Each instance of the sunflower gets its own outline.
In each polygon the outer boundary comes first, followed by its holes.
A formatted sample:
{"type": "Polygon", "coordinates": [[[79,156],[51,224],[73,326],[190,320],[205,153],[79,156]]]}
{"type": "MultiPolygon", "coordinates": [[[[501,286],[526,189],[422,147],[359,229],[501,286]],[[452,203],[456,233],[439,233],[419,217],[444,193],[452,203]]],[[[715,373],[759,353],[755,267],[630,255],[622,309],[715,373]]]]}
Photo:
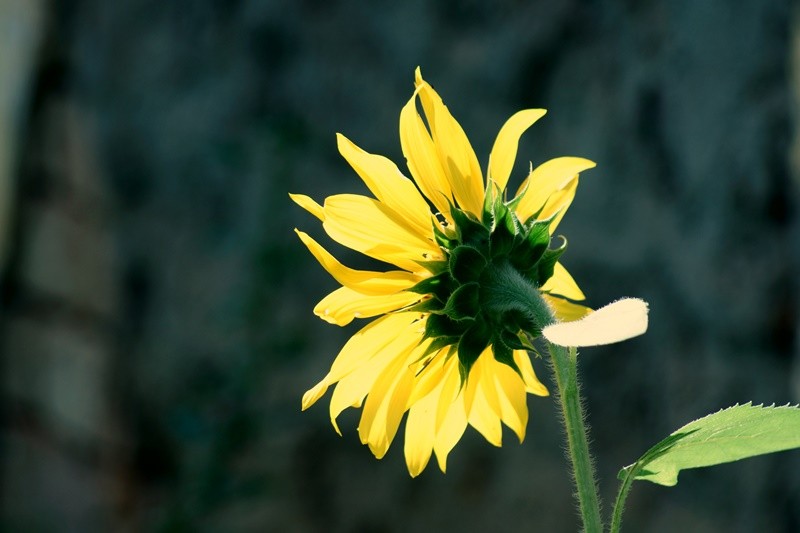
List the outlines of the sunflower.
{"type": "Polygon", "coordinates": [[[302,409],[311,407],[335,384],[330,403],[330,420],[338,433],[337,417],[350,406],[363,408],[357,433],[378,459],[384,457],[407,411],[404,452],[410,475],[419,476],[434,453],[444,473],[448,455],[470,425],[495,446],[502,446],[502,423],[511,429],[522,443],[528,422],[527,393],[547,397],[548,391],[535,374],[529,353],[535,350],[531,342],[549,323],[574,321],[587,316],[591,309],[577,303],[586,297],[559,260],[566,248],[566,240],[551,248],[551,237],[575,196],[579,173],[595,166],[594,162],[579,157],[558,157],[532,169],[511,200],[506,189],[522,133],[546,113],[541,108],[518,111],[500,129],[489,158],[486,180],[466,135],[432,87],[416,69],[414,94],[400,112],[400,141],[412,182],[386,157],[365,152],[339,133],[338,149],[375,197],[342,193],[326,198],[322,206],[305,195],[290,195],[295,202],[319,219],[329,237],[347,247],[397,268],[384,272],[354,270],[342,264],[306,233],[295,230],[314,257],[342,286],[318,302],[313,312],[324,320],[342,327],[356,318],[376,317],[348,340],[334,361],[328,374],[302,397],[302,409]]]}

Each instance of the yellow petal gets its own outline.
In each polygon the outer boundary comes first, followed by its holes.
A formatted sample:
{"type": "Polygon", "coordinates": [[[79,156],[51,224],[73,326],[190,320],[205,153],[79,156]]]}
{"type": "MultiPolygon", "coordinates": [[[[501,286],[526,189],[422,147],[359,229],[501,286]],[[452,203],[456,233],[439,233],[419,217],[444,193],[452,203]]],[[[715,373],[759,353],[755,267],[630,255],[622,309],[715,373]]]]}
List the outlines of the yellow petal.
{"type": "Polygon", "coordinates": [[[290,198],[301,207],[305,209],[320,220],[324,222],[324,214],[323,207],[321,206],[308,196],[299,194],[289,194],[290,198]]]}
{"type": "Polygon", "coordinates": [[[392,313],[381,317],[369,323],[350,338],[344,345],[335,359],[325,379],[328,383],[335,383],[366,363],[373,357],[384,349],[399,336],[408,335],[416,331],[415,323],[420,315],[416,313],[392,313]]]}
{"type": "Polygon", "coordinates": [[[531,363],[530,357],[526,351],[522,350],[514,350],[514,360],[521,372],[525,385],[526,392],[540,396],[549,396],[549,390],[538,380],[531,363]]]}
{"type": "Polygon", "coordinates": [[[406,159],[408,168],[417,185],[423,193],[434,205],[441,214],[449,219],[449,203],[453,198],[451,187],[440,162],[432,139],[416,109],[416,92],[400,112],[400,136],[402,152],[406,159]]]}
{"type": "Polygon", "coordinates": [[[555,265],[553,275],[541,288],[542,291],[566,297],[572,300],[580,301],[585,299],[585,296],[580,289],[577,284],[569,273],[559,261],[555,265]]]}
{"type": "Polygon", "coordinates": [[[567,211],[575,196],[578,184],[578,178],[577,176],[569,182],[565,188],[554,193],[550,196],[541,211],[538,218],[542,219],[553,218],[549,226],[549,233],[552,235],[567,211]]]}
{"type": "MultiPolygon", "coordinates": [[[[426,359],[428,362],[423,361],[415,362],[412,368],[416,375],[414,389],[409,399],[409,405],[413,405],[415,402],[428,395],[433,389],[442,384],[446,376],[445,365],[445,360],[449,347],[429,355],[426,359]]],[[[422,347],[423,351],[430,344],[426,342],[422,347]]]]}
{"type": "Polygon", "coordinates": [[[432,224],[430,208],[413,183],[401,173],[395,164],[385,157],[365,152],[341,134],[337,134],[338,147],[341,154],[359,175],[370,190],[378,200],[393,212],[397,214],[393,219],[401,225],[405,226],[411,231],[416,233],[424,239],[430,237],[432,224]]]}
{"type": "Polygon", "coordinates": [[[331,238],[352,249],[379,260],[394,264],[405,270],[414,272],[423,270],[417,262],[422,261],[436,260],[441,258],[441,250],[431,241],[427,241],[398,224],[389,217],[380,203],[373,199],[358,195],[341,194],[328,197],[324,206],[325,220],[322,225],[331,238]]]}
{"type": "Polygon", "coordinates": [[[501,417],[503,422],[516,433],[521,444],[525,437],[528,418],[525,384],[522,378],[509,366],[495,361],[495,383],[499,400],[501,417]]]}
{"type": "Polygon", "coordinates": [[[438,388],[411,405],[406,422],[405,432],[404,453],[409,472],[412,477],[416,477],[424,470],[428,463],[432,453],[435,434],[435,422],[437,406],[440,397],[441,383],[438,388]]]}
{"type": "Polygon", "coordinates": [[[404,361],[410,350],[416,346],[421,339],[420,333],[411,328],[404,328],[386,346],[374,353],[368,361],[351,372],[341,379],[334,389],[330,403],[330,416],[332,424],[337,432],[341,434],[335,419],[343,410],[354,405],[359,405],[372,389],[375,382],[387,366],[398,360],[404,361]]]}
{"type": "Polygon", "coordinates": [[[437,153],[456,199],[461,208],[480,218],[483,202],[484,184],[478,160],[464,131],[448,110],[435,90],[422,79],[419,67],[416,71],[416,84],[437,153]]]}
{"type": "MultiPolygon", "coordinates": [[[[443,387],[437,408],[437,419],[438,413],[444,406],[445,415],[437,428],[433,446],[436,456],[438,464],[442,472],[446,472],[446,466],[447,458],[450,452],[463,435],[467,425],[467,419],[462,395],[458,395],[454,401],[451,400],[444,387],[443,387]]],[[[456,365],[452,367],[456,380],[458,380],[458,370],[456,365]]]]}
{"type": "Polygon", "coordinates": [[[577,320],[582,318],[592,313],[591,309],[585,306],[573,303],[558,297],[542,293],[541,296],[550,306],[553,311],[555,316],[559,321],[566,322],[577,320]]]}
{"type": "Polygon", "coordinates": [[[497,184],[501,191],[505,190],[517,154],[519,139],[524,132],[538,120],[546,114],[546,109],[528,109],[517,112],[508,119],[499,132],[490,155],[488,177],[497,184]]]}
{"type": "Polygon", "coordinates": [[[558,345],[575,347],[605,345],[623,341],[642,334],[648,329],[648,304],[642,300],[634,298],[626,298],[614,302],[577,321],[559,323],[548,326],[543,329],[543,336],[553,343],[558,345]]]}
{"type": "Polygon", "coordinates": [[[355,318],[366,318],[395,311],[415,303],[421,299],[421,295],[405,291],[389,295],[366,295],[346,287],[341,287],[323,298],[314,308],[314,313],[327,322],[341,326],[347,325],[355,318]]]}
{"type": "Polygon", "coordinates": [[[490,348],[486,350],[478,359],[473,366],[468,377],[464,403],[468,414],[468,422],[492,444],[499,447],[502,443],[502,430],[500,422],[501,411],[494,382],[494,375],[490,360],[494,359],[490,348]]]}
{"type": "Polygon", "coordinates": [[[594,162],[579,157],[559,157],[545,162],[534,169],[522,185],[517,194],[526,191],[517,208],[516,213],[520,220],[525,221],[544,206],[549,197],[558,191],[564,189],[578,173],[596,166],[594,162]]]}
{"type": "Polygon", "coordinates": [[[358,428],[360,439],[363,444],[367,444],[375,456],[380,459],[384,456],[395,436],[401,420],[406,410],[408,397],[413,387],[414,374],[408,367],[415,356],[417,350],[411,349],[406,353],[405,357],[399,357],[391,364],[387,366],[372,386],[363,407],[361,419],[358,428]]]}
{"type": "Polygon", "coordinates": [[[304,232],[295,229],[296,233],[325,270],[331,274],[342,285],[366,295],[387,295],[394,294],[411,287],[421,280],[422,278],[411,273],[403,271],[382,272],[362,271],[351,269],[343,265],[312,238],[304,232]]]}
{"type": "Polygon", "coordinates": [[[358,368],[368,363],[376,354],[381,352],[386,346],[418,320],[419,314],[413,313],[396,313],[383,316],[369,323],[350,338],[340,351],[334,361],[328,374],[314,387],[304,394],[301,408],[305,410],[315,403],[326,392],[327,388],[358,368]]]}

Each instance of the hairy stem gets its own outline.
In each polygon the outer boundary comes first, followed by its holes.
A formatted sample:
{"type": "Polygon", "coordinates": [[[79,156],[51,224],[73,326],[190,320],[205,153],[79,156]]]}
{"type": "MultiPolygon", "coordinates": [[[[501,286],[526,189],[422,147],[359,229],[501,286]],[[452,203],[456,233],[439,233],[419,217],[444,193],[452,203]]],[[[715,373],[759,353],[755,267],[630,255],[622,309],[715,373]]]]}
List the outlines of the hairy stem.
{"type": "Polygon", "coordinates": [[[588,441],[577,377],[577,352],[575,348],[567,348],[552,344],[548,344],[558,390],[558,401],[560,405],[572,468],[577,497],[585,533],[601,533],[603,528],[593,466],[588,446],[588,441]]]}

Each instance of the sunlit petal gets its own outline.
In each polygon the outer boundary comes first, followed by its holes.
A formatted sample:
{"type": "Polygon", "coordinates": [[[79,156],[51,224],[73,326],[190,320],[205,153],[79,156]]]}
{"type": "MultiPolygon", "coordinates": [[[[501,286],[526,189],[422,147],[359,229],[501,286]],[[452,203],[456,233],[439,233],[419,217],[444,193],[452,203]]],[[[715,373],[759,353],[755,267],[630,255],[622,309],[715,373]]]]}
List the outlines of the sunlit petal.
{"type": "Polygon", "coordinates": [[[503,192],[505,188],[515,161],[520,137],[533,124],[546,114],[546,109],[526,109],[513,114],[503,126],[498,134],[490,155],[488,176],[503,192]]]}
{"type": "Polygon", "coordinates": [[[434,144],[444,171],[448,179],[456,200],[463,209],[479,218],[482,210],[484,185],[479,163],[470,143],[459,123],[455,120],[434,89],[421,78],[420,68],[416,69],[416,83],[434,144]]]}
{"type": "Polygon", "coordinates": [[[339,283],[348,288],[366,295],[392,295],[409,288],[421,280],[420,276],[404,271],[381,272],[363,271],[351,269],[343,265],[312,238],[304,232],[295,229],[295,231],[324,269],[332,275],[339,283]]]}
{"type": "Polygon", "coordinates": [[[358,147],[343,135],[338,134],[337,138],[339,151],[361,178],[370,190],[382,204],[397,215],[393,220],[404,226],[425,240],[430,237],[432,220],[430,211],[426,202],[413,183],[401,173],[395,164],[385,157],[368,153],[358,147]]]}
{"type": "Polygon", "coordinates": [[[583,158],[573,157],[559,157],[545,162],[535,168],[521,186],[517,194],[526,191],[516,210],[518,216],[522,221],[526,220],[540,210],[551,196],[557,192],[564,189],[577,174],[596,166],[594,162],[583,158]]]}
{"type": "Polygon", "coordinates": [[[377,201],[360,195],[343,194],[328,197],[324,204],[325,219],[323,226],[331,238],[352,249],[374,258],[394,264],[407,271],[420,271],[419,262],[441,257],[441,250],[431,241],[426,241],[392,220],[377,201]]]}
{"type": "Polygon", "coordinates": [[[366,295],[346,287],[340,287],[321,300],[314,308],[314,314],[330,323],[342,326],[349,324],[355,318],[367,318],[398,310],[414,303],[420,300],[421,295],[410,292],[400,292],[389,295],[366,295]]]}

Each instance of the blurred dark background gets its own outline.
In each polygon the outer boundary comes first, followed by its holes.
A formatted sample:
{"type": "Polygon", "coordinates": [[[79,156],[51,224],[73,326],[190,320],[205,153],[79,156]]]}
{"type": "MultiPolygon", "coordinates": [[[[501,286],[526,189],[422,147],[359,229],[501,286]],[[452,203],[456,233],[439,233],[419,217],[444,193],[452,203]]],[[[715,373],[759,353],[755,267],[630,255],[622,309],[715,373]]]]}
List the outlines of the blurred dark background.
{"type": "MultiPolygon", "coordinates": [[[[645,336],[618,346],[584,350],[581,366],[603,496],[608,511],[617,487],[616,472],[661,438],[694,418],[742,401],[784,404],[800,402],[798,168],[800,149],[794,140],[800,99],[800,21],[790,0],[427,1],[85,0],[0,0],[0,338],[2,413],[0,432],[0,531],[283,531],[293,532],[524,531],[572,532],[578,528],[553,400],[529,397],[531,417],[524,445],[506,431],[504,449],[494,449],[471,429],[450,457],[447,476],[431,464],[419,479],[409,479],[402,456],[402,433],[382,462],[357,442],[357,412],[342,416],[343,439],[334,434],[327,417],[327,399],[301,414],[300,395],[323,376],[344,340],[360,325],[341,329],[314,318],[312,305],[336,286],[291,232],[297,226],[326,241],[317,221],[288,200],[290,190],[321,200],[333,192],[363,192],[363,186],[337,153],[334,132],[341,131],[367,150],[389,156],[404,168],[398,137],[398,113],[413,91],[413,69],[419,64],[469,135],[484,167],[495,135],[505,119],[521,107],[546,107],[550,113],[524,136],[515,175],[518,183],[528,166],[558,155],[580,155],[599,163],[583,179],[575,202],[560,228],[571,244],[564,259],[595,307],[629,294],[651,303],[651,327],[645,336]]],[[[800,453],[795,451],[683,474],[675,489],[640,483],[629,498],[626,531],[800,532],[800,453]]],[[[332,247],[347,264],[359,265],[355,254],[332,247]]],[[[536,371],[549,384],[548,367],[536,360],[536,371]]]]}

